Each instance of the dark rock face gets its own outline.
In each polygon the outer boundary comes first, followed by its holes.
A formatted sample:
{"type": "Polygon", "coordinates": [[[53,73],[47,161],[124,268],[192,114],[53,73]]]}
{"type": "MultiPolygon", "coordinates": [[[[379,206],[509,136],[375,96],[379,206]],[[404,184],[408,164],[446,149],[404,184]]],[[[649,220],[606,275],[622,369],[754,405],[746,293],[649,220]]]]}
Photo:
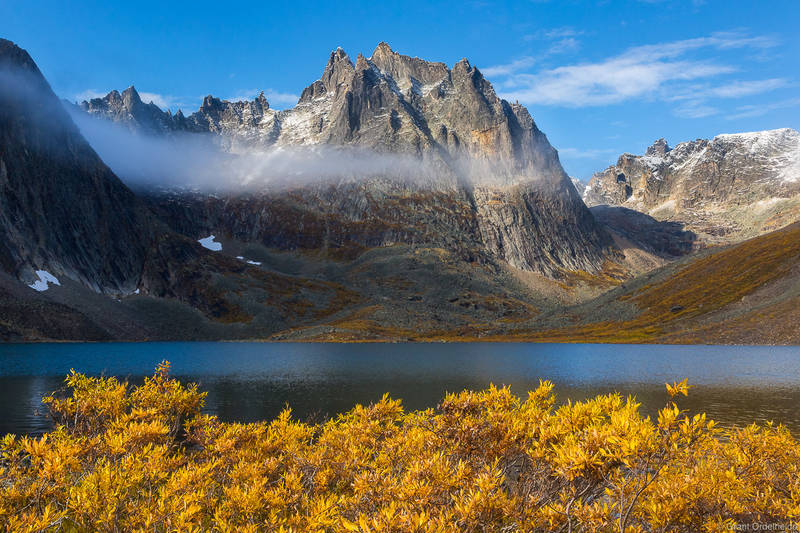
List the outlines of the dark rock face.
{"type": "Polygon", "coordinates": [[[592,213],[597,221],[611,230],[635,243],[642,249],[663,257],[677,257],[693,252],[696,236],[693,232],[684,230],[680,222],[660,221],[650,216],[640,212],[622,207],[601,205],[590,208],[592,213]]]}
{"type": "Polygon", "coordinates": [[[26,281],[32,280],[34,269],[46,270],[57,276],[66,276],[102,292],[129,292],[136,288],[148,245],[149,227],[144,208],[134,195],[100,159],[81,135],[29,55],[9,41],[0,39],[0,268],[26,281]]]}
{"type": "MultiPolygon", "coordinates": [[[[464,256],[502,260],[518,268],[553,275],[563,270],[597,271],[611,253],[609,237],[599,228],[560,165],[557,154],[524,107],[501,100],[479,70],[463,59],[452,67],[401,55],[382,42],[368,59],[359,55],[354,64],[341,48],[332,52],[321,76],[304,90],[296,107],[283,111],[272,110],[262,96],[251,102],[227,102],[208,96],[199,111],[187,117],[161,115],[170,126],[140,131],[185,132],[214,134],[223,148],[236,153],[257,150],[311,148],[318,146],[360,150],[406,158],[420,168],[409,175],[350,175],[326,182],[294,186],[290,191],[227,193],[223,198],[186,195],[149,196],[156,210],[177,229],[192,237],[211,230],[240,239],[245,239],[284,249],[357,246],[370,247],[400,243],[447,247],[464,256]]],[[[120,113],[109,113],[85,103],[82,107],[91,114],[133,125],[143,120],[120,113]]]]}

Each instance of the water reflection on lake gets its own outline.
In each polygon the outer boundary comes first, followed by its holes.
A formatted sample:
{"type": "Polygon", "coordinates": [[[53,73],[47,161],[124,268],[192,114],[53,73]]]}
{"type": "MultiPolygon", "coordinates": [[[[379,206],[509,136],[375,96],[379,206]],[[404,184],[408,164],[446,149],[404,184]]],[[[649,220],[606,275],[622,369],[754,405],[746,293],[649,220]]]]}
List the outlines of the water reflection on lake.
{"type": "Polygon", "coordinates": [[[209,393],[205,409],[227,421],[269,420],[289,404],[297,418],[319,419],[380,398],[386,392],[402,399],[407,410],[434,407],[446,392],[485,388],[489,383],[510,385],[518,395],[536,387],[540,378],[554,381],[558,398],[579,400],[601,393],[616,391],[637,396],[644,413],[652,415],[668,401],[663,382],[687,378],[694,386],[689,397],[680,399],[679,405],[694,412],[703,411],[724,426],[774,420],[800,434],[800,347],[662,346],[564,344],[342,344],[210,343],[97,343],[0,345],[0,433],[39,433],[48,429],[48,420],[39,414],[41,397],[59,387],[70,368],[90,374],[115,375],[137,383],[163,359],[171,360],[174,375],[186,381],[195,381],[209,393]]]}

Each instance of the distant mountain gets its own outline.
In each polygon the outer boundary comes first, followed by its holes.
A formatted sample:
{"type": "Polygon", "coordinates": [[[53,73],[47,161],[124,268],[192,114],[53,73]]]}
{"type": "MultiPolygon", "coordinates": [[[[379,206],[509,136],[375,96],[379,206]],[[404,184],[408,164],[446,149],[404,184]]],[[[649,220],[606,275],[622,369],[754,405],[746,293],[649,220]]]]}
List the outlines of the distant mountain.
{"type": "Polygon", "coordinates": [[[177,230],[194,237],[212,232],[281,249],[316,249],[369,248],[401,243],[423,246],[441,246],[473,261],[503,261],[517,268],[556,277],[573,270],[598,272],[615,254],[611,240],[595,222],[560,165],[557,154],[524,107],[499,99],[488,81],[465,58],[452,67],[399,54],[382,42],[368,59],[359,55],[354,64],[341,48],[332,52],[320,78],[305,89],[296,107],[283,111],[272,110],[263,94],[250,102],[230,102],[207,96],[199,110],[187,117],[160,111],[151,104],[143,104],[134,88],[79,104],[88,114],[118,122],[145,135],[159,135],[169,138],[188,133],[211,134],[226,151],[242,154],[262,150],[334,148],[339,151],[364,150],[389,158],[386,171],[351,169],[325,182],[294,185],[291,190],[203,195],[171,192],[167,195],[149,195],[156,211],[177,230]]]}
{"type": "Polygon", "coordinates": [[[646,213],[660,220],[683,222],[706,242],[715,243],[735,242],[744,238],[779,228],[800,218],[800,133],[790,128],[758,132],[720,135],[711,140],[699,140],[681,143],[671,149],[664,139],[657,140],[642,156],[623,154],[614,165],[593,176],[584,194],[584,199],[588,206],[603,205],[622,206],[646,213]]]}
{"type": "Polygon", "coordinates": [[[131,86],[120,94],[118,91],[112,91],[103,98],[98,98],[83,102],[80,106],[84,111],[96,115],[101,115],[119,123],[124,124],[133,131],[139,131],[154,134],[162,134],[178,129],[182,123],[182,114],[180,113],[173,117],[169,111],[165,112],[151,102],[145,105],[135,88],[131,86]]]}

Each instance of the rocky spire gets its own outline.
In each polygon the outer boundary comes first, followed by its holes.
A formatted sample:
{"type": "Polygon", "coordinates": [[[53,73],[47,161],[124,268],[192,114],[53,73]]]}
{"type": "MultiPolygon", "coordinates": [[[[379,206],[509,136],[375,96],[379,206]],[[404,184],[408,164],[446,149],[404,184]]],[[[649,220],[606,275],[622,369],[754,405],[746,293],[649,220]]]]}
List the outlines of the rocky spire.
{"type": "Polygon", "coordinates": [[[667,142],[664,138],[660,138],[647,148],[645,155],[650,156],[663,157],[671,150],[667,142]]]}
{"type": "Polygon", "coordinates": [[[343,49],[340,47],[331,53],[329,60],[320,79],[328,92],[335,92],[337,86],[346,81],[352,76],[354,69],[353,63],[343,49]]]}
{"type": "Polygon", "coordinates": [[[255,100],[255,102],[259,105],[262,112],[267,110],[268,108],[269,110],[269,103],[263,91],[261,91],[255,100]]]}
{"type": "Polygon", "coordinates": [[[201,103],[200,111],[206,111],[222,106],[222,101],[212,95],[207,95],[203,100],[202,105],[201,103]]]}
{"type": "Polygon", "coordinates": [[[383,71],[390,75],[399,85],[403,85],[407,82],[415,81],[425,85],[439,82],[448,76],[449,70],[444,63],[426,61],[418,58],[400,54],[396,52],[385,42],[381,42],[373,52],[370,61],[383,71]]]}
{"type": "Polygon", "coordinates": [[[330,93],[335,93],[338,86],[351,78],[354,72],[354,68],[353,64],[348,56],[342,48],[340,47],[330,53],[329,59],[323,71],[321,78],[305,88],[301,95],[298,104],[307,104],[330,93]]]}
{"type": "Polygon", "coordinates": [[[125,89],[122,93],[122,100],[126,108],[131,109],[135,106],[143,103],[141,99],[139,94],[133,85],[132,85],[125,89]]]}

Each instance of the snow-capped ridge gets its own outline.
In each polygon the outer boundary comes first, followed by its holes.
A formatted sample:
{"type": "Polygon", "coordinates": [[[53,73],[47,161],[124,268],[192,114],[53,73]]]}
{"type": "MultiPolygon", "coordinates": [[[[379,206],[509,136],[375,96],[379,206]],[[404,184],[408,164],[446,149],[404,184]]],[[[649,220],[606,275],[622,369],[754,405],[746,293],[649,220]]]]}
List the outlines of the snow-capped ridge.
{"type": "MultiPolygon", "coordinates": [[[[605,204],[623,206],[658,216],[683,216],[697,223],[699,228],[707,228],[715,242],[724,242],[725,235],[756,230],[753,222],[746,220],[737,211],[748,205],[750,214],[766,213],[767,206],[778,206],[781,199],[800,198],[800,133],[790,128],[718,135],[713,138],[682,142],[671,149],[662,138],[641,156],[622,155],[616,164],[594,175],[584,197],[588,206],[605,204]]],[[[791,223],[791,209],[782,215],[776,212],[777,220],[791,223]]],[[[766,222],[764,229],[780,222],[766,222]]]]}

